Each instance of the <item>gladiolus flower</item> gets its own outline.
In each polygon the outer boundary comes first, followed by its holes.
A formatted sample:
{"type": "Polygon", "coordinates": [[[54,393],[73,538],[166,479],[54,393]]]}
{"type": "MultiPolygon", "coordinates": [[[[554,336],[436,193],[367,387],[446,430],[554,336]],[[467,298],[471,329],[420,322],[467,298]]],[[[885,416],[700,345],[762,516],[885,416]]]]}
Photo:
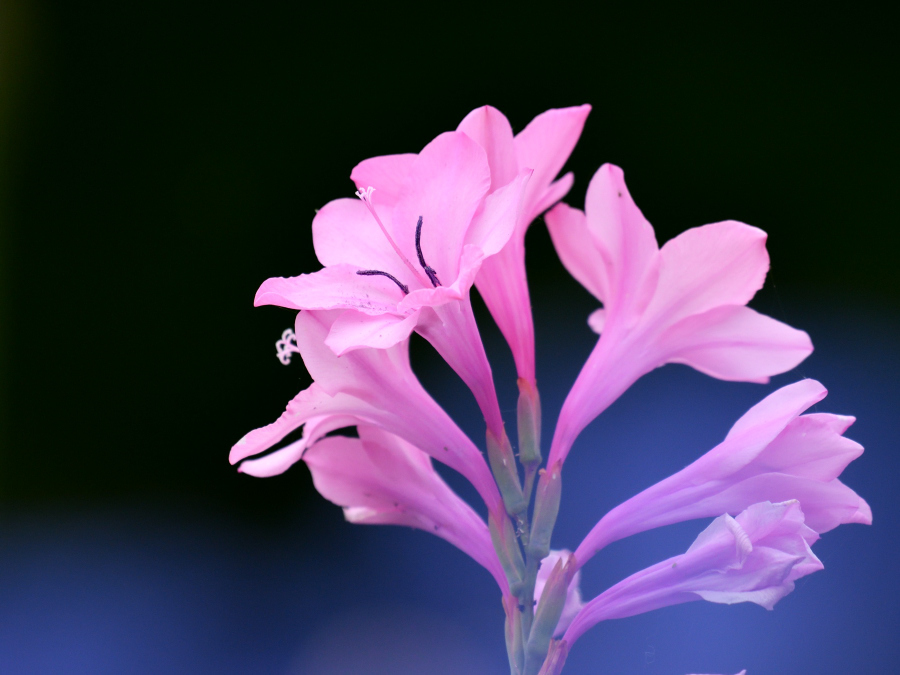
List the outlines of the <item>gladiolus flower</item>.
{"type": "Polygon", "coordinates": [[[611,542],[642,531],[687,520],[714,516],[723,512],[738,513],[756,502],[799,500],[805,514],[806,524],[820,534],[845,523],[872,524],[870,505],[837,478],[846,466],[863,452],[862,446],[842,435],[855,418],[823,413],[800,415],[805,410],[825,397],[827,390],[815,380],[807,379],[779,389],[749,410],[732,428],[724,441],[687,467],[628,500],[612,510],[598,522],[576,550],[576,559],[581,566],[597,552],[611,542]]]}
{"type": "Polygon", "coordinates": [[[406,339],[415,329],[429,341],[472,390],[494,435],[501,438],[503,426],[490,369],[472,312],[469,292],[484,259],[500,251],[513,233],[530,170],[522,171],[505,186],[488,195],[492,177],[484,150],[462,132],[449,132],[437,137],[409,162],[409,172],[395,183],[370,185],[358,192],[359,200],[341,199],[330,202],[317,213],[313,223],[314,247],[324,270],[291,278],[272,278],[263,283],[256,295],[255,305],[271,304],[296,309],[340,309],[345,311],[333,323],[325,343],[339,356],[364,347],[386,349],[406,339]]]}
{"type": "Polygon", "coordinates": [[[777,504],[767,502],[753,505],[734,518],[726,514],[717,518],[698,537],[685,554],[671,558],[635,574],[612,587],[586,604],[570,625],[563,638],[570,646],[589,628],[604,620],[631,616],[667,606],[701,599],[718,603],[730,604],[750,601],[772,610],[777,601],[793,590],[794,580],[824,568],[809,547],[819,535],[805,524],[799,502],[792,501],[777,504]]]}
{"type": "Polygon", "coordinates": [[[269,449],[290,433],[305,424],[304,438],[242,468],[255,475],[273,475],[281,472],[300,459],[304,451],[325,434],[341,427],[361,423],[378,427],[397,436],[459,472],[470,480],[491,510],[501,514],[503,508],[497,487],[481,452],[424,389],[413,373],[409,361],[407,339],[387,349],[359,349],[338,358],[325,344],[325,339],[341,311],[302,311],[296,318],[297,347],[314,382],[289,403],[285,412],[276,422],[249,433],[232,448],[230,458],[232,464],[269,449]]]}
{"type": "Polygon", "coordinates": [[[560,203],[545,216],[552,239],[565,267],[605,306],[591,315],[589,325],[601,335],[563,405],[551,447],[549,464],[564,460],[579,432],[642,375],[666,363],[682,363],[723,380],[766,382],[770,376],[792,369],[813,350],[808,335],[744,306],[763,284],[769,264],[764,231],[732,220],[690,229],[658,248],[653,229],[630,197],[620,168],[608,164],[598,169],[587,191],[585,213],[560,203]]]}

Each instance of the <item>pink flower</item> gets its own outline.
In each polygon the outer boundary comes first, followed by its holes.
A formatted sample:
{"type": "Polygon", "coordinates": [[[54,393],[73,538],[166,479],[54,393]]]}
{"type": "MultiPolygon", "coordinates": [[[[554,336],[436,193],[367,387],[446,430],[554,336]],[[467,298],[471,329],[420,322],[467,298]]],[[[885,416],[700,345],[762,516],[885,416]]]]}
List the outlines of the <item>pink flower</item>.
{"type": "MultiPolygon", "coordinates": [[[[580,585],[581,573],[579,569],[574,575],[569,585],[562,613],[553,635],[557,636],[563,633],[583,606],[580,585]]],[[[536,604],[540,600],[543,590],[557,562],[561,560],[566,561],[572,555],[570,551],[564,550],[551,550],[549,555],[541,561],[537,574],[534,592],[534,597],[536,604]]]]}
{"type": "MultiPolygon", "coordinates": [[[[307,448],[302,458],[309,467],[315,487],[325,498],[342,507],[347,520],[352,523],[402,525],[424,530],[441,537],[466,553],[490,572],[505,593],[508,585],[485,523],[437,474],[428,455],[399,437],[372,426],[359,424],[359,439],[337,436],[325,438],[307,448]]],[[[241,468],[251,473],[254,463],[265,462],[264,458],[245,462],[241,468]]]]}
{"type": "Polygon", "coordinates": [[[549,464],[564,460],[578,434],[638,378],[653,369],[667,363],[684,363],[712,376],[726,380],[766,382],[769,376],[792,369],[813,350],[807,334],[745,307],[764,281],[769,265],[764,231],[732,220],[690,229],[658,248],[652,227],[631,199],[620,168],[608,164],[601,167],[592,180],[586,196],[586,214],[561,203],[544,216],[563,265],[605,306],[591,315],[589,323],[601,336],[563,405],[551,447],[549,464]]]}
{"type": "Polygon", "coordinates": [[[563,638],[570,646],[589,628],[603,620],[627,617],[671,605],[702,599],[718,603],[753,602],[771,610],[777,601],[793,590],[794,580],[824,568],[809,547],[819,538],[816,532],[804,524],[803,514],[797,501],[776,504],[767,502],[753,505],[734,518],[726,514],[718,518],[702,532],[685,554],[664,561],[635,574],[612,587],[586,604],[570,625],[563,638]]]}
{"type": "Polygon", "coordinates": [[[428,340],[471,388],[493,433],[499,438],[502,433],[502,420],[488,363],[471,308],[469,292],[484,259],[500,251],[512,235],[530,171],[522,171],[505,186],[488,195],[492,179],[484,150],[462,132],[449,132],[437,137],[417,156],[403,156],[390,162],[398,171],[386,178],[384,168],[371,177],[378,178],[358,193],[360,200],[341,199],[330,202],[317,213],[312,226],[316,253],[325,269],[298,277],[269,279],[258,289],[255,305],[272,304],[297,309],[340,309],[345,311],[332,324],[326,343],[338,356],[365,347],[385,349],[404,341],[415,329],[428,340]]]}
{"type": "Polygon", "coordinates": [[[732,428],[724,441],[687,467],[619,505],[604,516],[581,543],[574,554],[580,566],[611,542],[642,531],[687,520],[714,516],[723,512],[738,513],[756,502],[798,500],[803,508],[807,525],[821,534],[845,523],[872,524],[870,505],[837,478],[846,466],[863,452],[862,446],[842,435],[855,418],[823,413],[800,415],[803,411],[823,399],[827,392],[819,382],[807,379],[777,390],[748,411],[732,428]]]}
{"type": "Polygon", "coordinates": [[[519,377],[535,387],[535,358],[533,321],[525,268],[525,235],[530,222],[565,196],[574,181],[570,172],[558,180],[554,180],[567,160],[580,136],[586,118],[591,109],[589,105],[575,107],[549,110],[537,116],[515,138],[507,118],[491,105],[475,109],[461,122],[457,130],[465,133],[485,149],[490,167],[492,192],[510,183],[524,169],[529,168],[535,171],[525,189],[522,206],[513,234],[501,251],[485,261],[476,279],[476,286],[512,350],[519,377]]]}
{"type": "Polygon", "coordinates": [[[302,439],[260,459],[244,463],[240,469],[253,475],[266,476],[281,473],[298,460],[309,447],[327,433],[341,427],[359,424],[375,426],[397,436],[464,475],[473,484],[492,512],[502,513],[503,509],[498,490],[482,453],[423,388],[410,368],[407,339],[387,349],[358,349],[338,358],[324,343],[341,311],[302,311],[296,318],[297,347],[314,382],[289,403],[286,410],[276,422],[248,433],[231,449],[230,460],[232,464],[269,449],[294,430],[306,425],[302,439]]]}

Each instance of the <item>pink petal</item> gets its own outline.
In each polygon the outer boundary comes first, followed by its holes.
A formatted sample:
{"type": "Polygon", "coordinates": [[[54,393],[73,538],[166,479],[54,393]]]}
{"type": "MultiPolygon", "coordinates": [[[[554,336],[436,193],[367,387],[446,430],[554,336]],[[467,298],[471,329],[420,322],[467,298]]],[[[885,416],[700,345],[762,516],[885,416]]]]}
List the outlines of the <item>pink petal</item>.
{"type": "MultiPolygon", "coordinates": [[[[582,133],[585,121],[591,109],[589,105],[549,110],[535,117],[515,138],[515,147],[519,168],[532,168],[535,173],[526,193],[524,209],[524,222],[526,226],[546,208],[546,194],[549,187],[564,166],[582,133]]],[[[564,195],[560,194],[557,199],[564,195]]]]}
{"type": "Polygon", "coordinates": [[[362,191],[371,186],[375,188],[376,194],[373,198],[375,203],[391,207],[395,205],[398,200],[403,185],[407,178],[416,158],[414,153],[374,157],[361,162],[351,171],[351,177],[358,190],[362,191]]]}
{"type": "Polygon", "coordinates": [[[744,306],[726,305],[702,313],[689,316],[670,328],[658,338],[659,350],[668,352],[666,362],[686,364],[708,375],[725,380],[766,383],[769,377],[792,369],[805,359],[813,350],[809,335],[744,306]]]}
{"type": "MultiPolygon", "coordinates": [[[[372,215],[361,200],[355,198],[333,200],[317,211],[312,226],[314,247],[320,263],[326,267],[343,263],[352,265],[359,269],[377,269],[393,273],[400,277],[409,276],[405,266],[381,231],[372,215]]],[[[390,224],[390,209],[384,206],[379,196],[373,196],[376,210],[388,229],[390,224]]]]}
{"type": "Polygon", "coordinates": [[[863,453],[863,447],[858,443],[842,435],[855,421],[855,417],[820,413],[815,413],[802,416],[792,420],[784,431],[763,449],[757,457],[757,461],[778,471],[821,481],[829,481],[837,478],[847,465],[863,453]]]}
{"type": "Polygon", "coordinates": [[[607,313],[605,309],[598,309],[591,313],[588,318],[588,324],[592,331],[598,334],[598,335],[602,333],[606,323],[606,317],[607,313]]]}
{"type": "Polygon", "coordinates": [[[416,331],[430,342],[442,357],[470,388],[484,416],[488,429],[499,439],[505,434],[490,364],[487,358],[468,296],[464,299],[429,308],[423,308],[416,331]]]}
{"type": "Polygon", "coordinates": [[[341,417],[342,426],[347,426],[347,417],[368,417],[376,410],[361,399],[342,393],[333,396],[327,393],[323,387],[314,382],[310,387],[301,392],[290,401],[284,413],[273,423],[249,432],[232,447],[229,459],[230,463],[234,464],[250,456],[264,452],[280,441],[291,432],[310,422],[315,422],[310,430],[304,430],[304,442],[309,443],[316,439],[315,429],[325,428],[318,422],[324,416],[341,417]]]}
{"type": "Polygon", "coordinates": [[[759,229],[736,221],[726,221],[687,230],[665,244],[660,252],[661,263],[658,290],[647,313],[654,316],[655,321],[668,325],[692,314],[702,313],[723,305],[745,305],[762,286],[769,266],[769,258],[765,247],[766,233],[759,229]]]}
{"type": "Polygon", "coordinates": [[[819,536],[805,525],[798,501],[777,504],[761,503],[752,505],[735,518],[725,515],[718,518],[702,533],[684,555],[674,557],[635,574],[588,602],[575,618],[563,638],[570,646],[589,628],[603,620],[626,617],[667,606],[699,599],[725,603],[750,601],[771,609],[778,600],[792,590],[796,579],[822,569],[822,565],[808,546],[819,536]]]}
{"type": "Polygon", "coordinates": [[[489,105],[471,111],[457,127],[457,131],[464,133],[481,146],[486,153],[491,175],[491,184],[490,188],[492,192],[507,184],[514,179],[519,172],[512,130],[507,118],[498,110],[489,105]]]}
{"type": "Polygon", "coordinates": [[[655,286],[644,278],[652,279],[656,273],[658,249],[653,229],[634,202],[625,184],[623,171],[614,165],[604,164],[595,174],[588,188],[586,200],[587,225],[600,252],[595,264],[604,266],[608,285],[604,288],[606,296],[600,298],[609,311],[627,307],[632,315],[643,311],[655,286]]]}
{"type": "Polygon", "coordinates": [[[297,343],[307,369],[319,388],[335,398],[325,412],[332,414],[355,414],[365,422],[379,426],[403,438],[436,459],[455,469],[472,482],[490,509],[503,509],[498,490],[482,453],[423,388],[411,369],[407,340],[387,349],[358,349],[339,357],[324,343],[331,328],[341,315],[340,311],[302,311],[297,317],[295,329],[297,343]]]}
{"type": "Polygon", "coordinates": [[[425,260],[435,271],[443,284],[451,284],[457,276],[460,257],[468,228],[490,186],[490,171],[484,150],[464,133],[448,132],[439,136],[425,147],[416,159],[393,213],[394,232],[400,246],[411,260],[416,261],[415,232],[418,217],[423,217],[421,242],[425,260]]]}
{"type": "Polygon", "coordinates": [[[358,420],[352,416],[322,416],[309,419],[305,425],[302,439],[276,451],[256,459],[246,460],[240,464],[237,471],[256,477],[269,477],[283,473],[300,459],[305,451],[313,444],[327,434],[341,428],[355,426],[358,420]]]}
{"type": "Polygon", "coordinates": [[[391,280],[383,276],[365,276],[357,274],[359,269],[351,265],[340,264],[327,267],[314,273],[288,278],[270,278],[261,285],[254,300],[255,306],[273,305],[295,309],[353,309],[369,315],[392,313],[398,314],[397,305],[404,297],[402,290],[391,280]]]}
{"type": "Polygon", "coordinates": [[[387,349],[407,339],[415,328],[418,317],[417,312],[405,317],[392,314],[372,316],[357,311],[349,310],[340,315],[332,326],[325,343],[339,356],[356,349],[364,348],[387,349]]]}
{"type": "Polygon", "coordinates": [[[532,211],[538,215],[549,209],[559,202],[569,191],[574,183],[574,173],[568,172],[548,187],[540,201],[533,207],[532,211]]]}
{"type": "Polygon", "coordinates": [[[515,234],[500,252],[484,260],[476,279],[476,285],[492,316],[507,341],[514,356],[518,376],[535,385],[534,330],[525,267],[524,239],[515,234]]]}
{"type": "Polygon", "coordinates": [[[776,391],[751,409],[734,426],[724,441],[687,467],[619,505],[599,521],[576,550],[576,559],[581,566],[598,551],[613,541],[646,530],[690,519],[708,517],[724,512],[737,513],[757,502],[799,500],[806,515],[806,523],[817,532],[825,532],[842,523],[854,522],[861,523],[871,522],[871,511],[863,499],[836,479],[846,466],[862,452],[862,446],[842,436],[848,425],[848,418],[827,414],[799,415],[823,398],[826,390],[816,381],[805,380],[776,391]]]}
{"type": "Polygon", "coordinates": [[[490,539],[487,527],[472,509],[456,495],[436,473],[429,458],[425,453],[398,437],[373,427],[359,426],[360,439],[335,436],[324,439],[308,449],[303,459],[310,468],[316,489],[326,498],[344,508],[348,521],[364,524],[392,524],[410,526],[436,534],[458,547],[488,569],[496,578],[502,589],[506,589],[506,580],[490,539]]]}
{"type": "Polygon", "coordinates": [[[506,245],[513,233],[521,210],[523,194],[531,176],[531,170],[524,170],[507,184],[490,194],[485,200],[483,208],[475,217],[465,237],[465,244],[479,247],[483,252],[485,257],[496,254],[506,245]]]}
{"type": "Polygon", "coordinates": [[[545,214],[545,220],[555,248],[564,266],[570,274],[601,302],[610,297],[610,281],[607,275],[610,267],[601,250],[595,244],[584,212],[561,203],[545,214]]]}

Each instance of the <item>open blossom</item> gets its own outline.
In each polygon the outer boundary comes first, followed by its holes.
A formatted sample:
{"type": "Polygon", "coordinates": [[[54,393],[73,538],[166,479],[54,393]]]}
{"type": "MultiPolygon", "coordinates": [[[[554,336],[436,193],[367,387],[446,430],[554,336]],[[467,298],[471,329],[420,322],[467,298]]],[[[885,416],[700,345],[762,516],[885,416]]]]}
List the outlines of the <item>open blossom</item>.
{"type": "Polygon", "coordinates": [[[797,579],[824,568],[809,546],[818,539],[818,533],[805,525],[799,501],[774,504],[767,502],[753,505],[734,518],[726,514],[719,517],[701,533],[685,554],[663,561],[629,577],[588,602],[571,623],[563,638],[570,646],[589,628],[604,620],[631,616],[667,606],[701,599],[718,603],[753,602],[771,610],[777,601],[792,591],[797,579]]]}
{"type": "Polygon", "coordinates": [[[590,316],[589,324],[601,336],[563,404],[551,447],[549,463],[563,462],[577,435],[639,377],[665,363],[682,363],[724,380],[766,382],[768,377],[792,369],[813,350],[807,334],[745,307],[764,281],[769,264],[764,231],[732,220],[690,229],[658,248],[653,229],[630,197],[620,168],[608,164],[598,169],[587,191],[585,213],[560,203],[545,216],[555,247],[568,271],[605,306],[590,316]]]}
{"type": "Polygon", "coordinates": [[[331,327],[325,343],[338,355],[367,347],[385,349],[404,341],[414,329],[429,341],[472,390],[490,428],[499,439],[503,426],[490,369],[472,312],[468,293],[485,258],[500,252],[514,231],[530,170],[522,170],[504,186],[489,194],[491,175],[485,151],[463,132],[443,133],[412,158],[404,177],[373,175],[373,182],[358,193],[360,199],[337,199],[318,211],[313,223],[313,241],[322,270],[292,278],[272,278],[263,283],[256,295],[256,305],[272,304],[297,309],[343,309],[331,327]]]}
{"type": "Polygon", "coordinates": [[[256,475],[273,475],[281,472],[300,459],[303,452],[325,434],[338,428],[361,423],[377,427],[402,438],[417,448],[461,473],[473,484],[492,511],[501,512],[502,507],[498,490],[481,452],[424,389],[412,371],[409,361],[408,341],[404,340],[388,349],[359,349],[338,358],[325,344],[325,340],[341,311],[300,311],[296,320],[297,348],[314,382],[289,403],[286,410],[276,422],[248,433],[232,448],[230,460],[233,464],[270,449],[291,432],[306,424],[304,438],[240,468],[256,475]]]}
{"type": "Polygon", "coordinates": [[[537,116],[515,137],[507,118],[496,108],[485,106],[473,110],[460,124],[457,130],[467,134],[485,149],[490,167],[492,192],[510,183],[524,168],[532,169],[534,173],[525,188],[521,210],[513,234],[499,253],[485,260],[476,279],[476,285],[494,319],[507,341],[513,354],[519,378],[524,379],[533,388],[535,384],[534,328],[525,268],[525,235],[531,222],[565,196],[573,184],[573,175],[569,173],[555,180],[580,137],[590,105],[549,110],[537,116]]]}
{"type": "MultiPolygon", "coordinates": [[[[363,524],[387,524],[408,526],[430,532],[446,540],[469,555],[492,574],[504,593],[507,588],[507,581],[492,543],[486,524],[437,474],[428,455],[397,436],[376,427],[361,424],[357,426],[359,437],[329,436],[306,448],[302,458],[310,470],[315,487],[325,498],[344,508],[345,517],[349,522],[363,524]]],[[[254,463],[264,459],[244,462],[244,471],[254,463]]]]}
{"type": "Polygon", "coordinates": [[[827,391],[819,382],[808,379],[779,389],[749,410],[732,428],[724,441],[687,467],[614,508],[598,522],[576,550],[576,559],[581,566],[598,551],[611,542],[642,531],[691,519],[710,517],[723,513],[737,513],[757,502],[799,500],[808,526],[820,534],[845,523],[872,524],[871,508],[863,499],[837,478],[845,467],[864,452],[862,446],[842,435],[855,419],[851,417],[821,413],[801,415],[806,409],[825,398],[827,391]]]}

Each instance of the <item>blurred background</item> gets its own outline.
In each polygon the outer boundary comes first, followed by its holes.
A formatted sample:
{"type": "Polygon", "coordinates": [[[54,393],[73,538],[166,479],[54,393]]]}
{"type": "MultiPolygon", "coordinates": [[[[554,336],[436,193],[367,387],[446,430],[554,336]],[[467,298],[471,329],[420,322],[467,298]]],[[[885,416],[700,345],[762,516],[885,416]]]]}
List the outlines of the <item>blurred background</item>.
{"type": "MultiPolygon", "coordinates": [[[[839,527],[815,546],[827,569],[806,579],[771,614],[758,606],[693,603],[595,627],[574,647],[566,673],[804,673],[894,673],[899,657],[896,509],[899,299],[895,17],[873,15],[824,16],[819,10],[750,13],[744,5],[697,14],[624,11],[619,4],[544,8],[336,6],[311,10],[296,4],[3,1],[0,11],[0,671],[14,673],[502,673],[506,668],[499,597],[488,574],[442,540],[404,529],[351,526],[315,492],[304,465],[265,481],[238,474],[227,463],[228,448],[247,431],[274,420],[309,379],[299,359],[286,368],[275,359],[274,343],[293,320],[291,311],[251,305],[262,280],[317,270],[309,227],[316,207],[353,192],[348,173],[359,160],[383,153],[414,152],[485,102],[504,110],[516,132],[546,108],[591,103],[594,109],[568,167],[577,177],[567,202],[581,207],[589,178],[603,161],[623,166],[632,194],[663,242],[686,228],[731,217],[769,231],[772,271],[752,306],[811,333],[817,351],[797,369],[765,386],[718,382],[676,365],[649,374],[586,431],[569,460],[557,545],[573,548],[605,510],[685,465],[721,440],[741,413],[776,387],[806,376],[821,380],[832,392],[817,410],[859,416],[848,435],[867,447],[843,478],[873,505],[875,525],[839,527]]],[[[534,224],[527,240],[547,441],[564,396],[595,340],[584,321],[596,303],[561,269],[542,222],[534,224]]],[[[684,551],[705,523],[695,521],[619,542],[585,568],[583,586],[588,597],[646,565],[684,551]]],[[[469,393],[421,340],[413,340],[413,363],[423,382],[477,441],[484,432],[469,393]]],[[[514,369],[505,345],[476,299],[508,424],[515,412],[514,369]]]]}

